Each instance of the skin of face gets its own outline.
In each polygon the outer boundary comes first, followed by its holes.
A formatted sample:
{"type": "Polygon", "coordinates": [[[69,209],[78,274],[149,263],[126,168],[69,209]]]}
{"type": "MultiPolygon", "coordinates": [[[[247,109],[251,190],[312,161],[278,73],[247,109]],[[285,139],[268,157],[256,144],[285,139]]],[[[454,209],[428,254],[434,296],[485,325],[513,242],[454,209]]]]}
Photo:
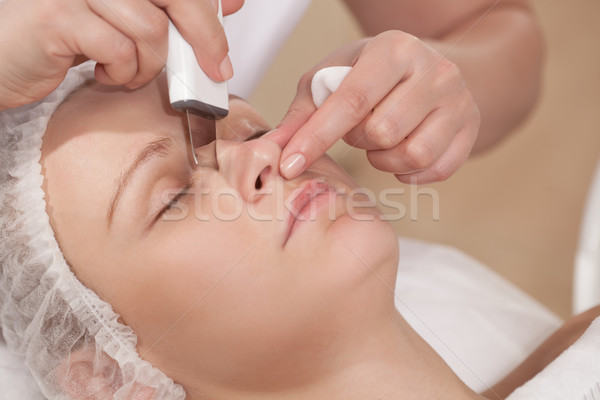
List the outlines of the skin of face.
{"type": "Polygon", "coordinates": [[[172,110],[168,101],[166,79],[162,76],[136,91],[91,84],[77,92],[55,112],[45,135],[41,154],[48,213],[59,244],[75,275],[115,309],[138,336],[138,353],[187,389],[200,386],[206,395],[225,388],[242,391],[281,390],[324,376],[344,362],[342,348],[363,338],[368,341],[370,323],[395,313],[392,290],[397,266],[397,238],[390,225],[377,219],[378,211],[371,207],[348,207],[348,200],[356,186],[348,175],[330,158],[323,156],[295,180],[283,180],[277,169],[281,148],[268,138],[248,139],[258,131],[270,129],[256,110],[239,98],[231,97],[229,117],[217,122],[215,133],[208,121],[193,116],[191,120],[199,163],[196,167],[191,159],[185,116],[172,110]],[[321,207],[306,220],[296,222],[290,236],[290,200],[312,182],[329,188],[320,198],[321,207]],[[123,175],[137,155],[151,142],[161,144],[159,154],[142,163],[126,182],[109,224],[109,208],[123,175]],[[160,211],[185,187],[186,192],[160,216],[160,211]]]}

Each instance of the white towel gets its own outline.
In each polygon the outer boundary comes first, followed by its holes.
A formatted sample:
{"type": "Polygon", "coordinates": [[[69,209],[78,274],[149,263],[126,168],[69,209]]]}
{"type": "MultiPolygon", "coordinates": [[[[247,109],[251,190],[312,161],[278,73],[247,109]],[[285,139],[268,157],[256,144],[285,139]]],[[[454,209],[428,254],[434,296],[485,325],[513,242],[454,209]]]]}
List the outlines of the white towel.
{"type": "Polygon", "coordinates": [[[338,89],[344,79],[353,67],[346,66],[336,66],[320,69],[313,77],[311,87],[312,95],[314,104],[319,108],[332,93],[338,89]]]}
{"type": "Polygon", "coordinates": [[[396,308],[413,328],[444,360],[458,376],[475,391],[483,391],[504,377],[526,358],[531,352],[562,324],[561,320],[531,297],[484,265],[456,248],[404,238],[400,238],[400,255],[395,292],[396,308]]]}
{"type": "Polygon", "coordinates": [[[558,358],[531,380],[513,392],[506,400],[595,400],[600,399],[600,317],[593,322],[580,339],[559,356],[558,358]]]}

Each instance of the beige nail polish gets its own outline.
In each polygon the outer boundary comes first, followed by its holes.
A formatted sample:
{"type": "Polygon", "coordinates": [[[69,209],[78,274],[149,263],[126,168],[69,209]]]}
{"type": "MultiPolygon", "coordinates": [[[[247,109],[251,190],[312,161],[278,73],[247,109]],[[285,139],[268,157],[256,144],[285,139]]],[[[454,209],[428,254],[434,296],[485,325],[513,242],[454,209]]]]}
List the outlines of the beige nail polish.
{"type": "Polygon", "coordinates": [[[299,153],[295,153],[287,157],[280,166],[282,174],[288,179],[293,178],[299,174],[306,163],[306,159],[303,155],[299,153]]]}

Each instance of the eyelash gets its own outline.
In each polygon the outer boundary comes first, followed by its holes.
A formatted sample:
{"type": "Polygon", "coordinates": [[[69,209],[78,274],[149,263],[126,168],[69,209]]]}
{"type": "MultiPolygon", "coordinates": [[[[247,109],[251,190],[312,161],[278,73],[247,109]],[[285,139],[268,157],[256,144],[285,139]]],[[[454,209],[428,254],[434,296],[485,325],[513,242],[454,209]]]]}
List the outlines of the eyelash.
{"type": "Polygon", "coordinates": [[[186,186],[173,197],[166,205],[166,206],[161,209],[158,214],[155,220],[159,220],[166,213],[174,208],[178,203],[184,195],[189,194],[188,192],[192,185],[192,182],[189,182],[186,186]]]}

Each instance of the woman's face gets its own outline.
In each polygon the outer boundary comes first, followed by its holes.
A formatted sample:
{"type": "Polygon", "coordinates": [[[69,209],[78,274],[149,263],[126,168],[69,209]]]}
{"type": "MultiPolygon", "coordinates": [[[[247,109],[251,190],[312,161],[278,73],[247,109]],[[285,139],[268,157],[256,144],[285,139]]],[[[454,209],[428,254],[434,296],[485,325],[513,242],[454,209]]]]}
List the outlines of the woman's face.
{"type": "Polygon", "coordinates": [[[329,158],[322,157],[297,179],[285,180],[278,174],[279,146],[266,138],[253,139],[257,132],[270,130],[262,117],[244,101],[231,97],[229,117],[216,123],[216,133],[208,121],[192,116],[191,121],[199,164],[193,165],[184,116],[170,109],[163,75],[141,89],[131,91],[92,84],[77,93],[57,110],[48,127],[42,151],[48,212],[62,251],[80,280],[110,303],[139,337],[138,348],[140,355],[180,382],[201,377],[205,384],[247,387],[266,381],[284,386],[285,367],[297,368],[297,378],[321,372],[301,369],[306,357],[325,356],[334,347],[343,345],[342,333],[359,336],[370,320],[393,311],[392,292],[397,256],[396,237],[389,225],[378,220],[374,207],[364,207],[364,199],[352,193],[354,182],[329,158]]]}

